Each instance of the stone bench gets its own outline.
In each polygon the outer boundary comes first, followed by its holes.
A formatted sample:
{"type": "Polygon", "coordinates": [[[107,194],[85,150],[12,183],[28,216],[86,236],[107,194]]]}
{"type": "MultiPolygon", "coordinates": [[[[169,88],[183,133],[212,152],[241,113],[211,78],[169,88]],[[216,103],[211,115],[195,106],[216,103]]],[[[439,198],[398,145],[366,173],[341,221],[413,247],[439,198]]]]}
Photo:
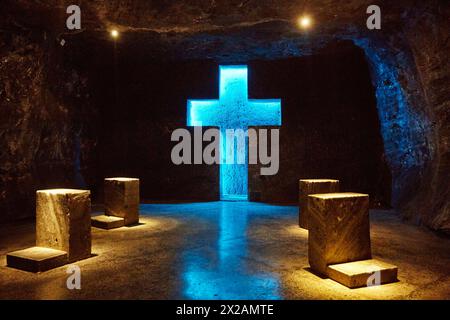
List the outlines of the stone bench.
{"type": "Polygon", "coordinates": [[[91,208],[90,191],[73,189],[49,189],[36,191],[36,247],[9,253],[7,256],[7,265],[16,268],[28,271],[38,272],[43,271],[68,263],[91,257],[91,229],[90,214],[91,208]]]}
{"type": "Polygon", "coordinates": [[[328,193],[339,192],[339,180],[327,179],[300,179],[299,182],[299,197],[298,201],[299,207],[299,226],[305,229],[308,229],[308,216],[309,216],[307,203],[308,195],[313,194],[328,193]]]}
{"type": "Polygon", "coordinates": [[[103,215],[92,217],[92,226],[105,229],[111,229],[135,224],[139,223],[139,204],[140,200],[139,195],[139,179],[131,178],[118,177],[116,178],[106,178],[104,181],[104,201],[105,211],[103,215]]]}
{"type": "Polygon", "coordinates": [[[327,275],[327,266],[331,264],[335,264],[367,259],[371,258],[370,234],[369,225],[369,196],[366,194],[352,193],[328,193],[308,195],[308,201],[309,219],[308,224],[309,228],[308,251],[309,262],[312,269],[323,275],[327,275]]]}
{"type": "Polygon", "coordinates": [[[315,272],[328,277],[350,288],[377,285],[397,281],[397,267],[376,259],[371,259],[369,207],[369,196],[365,194],[353,193],[327,193],[325,194],[313,194],[308,196],[309,220],[308,259],[311,267],[315,272]]]}

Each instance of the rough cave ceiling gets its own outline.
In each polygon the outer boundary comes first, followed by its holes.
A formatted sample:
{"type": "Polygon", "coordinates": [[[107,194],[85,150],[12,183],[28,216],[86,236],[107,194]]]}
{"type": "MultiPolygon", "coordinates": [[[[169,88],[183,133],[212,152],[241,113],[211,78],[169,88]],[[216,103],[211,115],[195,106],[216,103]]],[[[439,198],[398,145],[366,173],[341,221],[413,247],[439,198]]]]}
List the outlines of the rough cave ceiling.
{"type": "Polygon", "coordinates": [[[79,1],[82,11],[82,31],[70,32],[65,28],[66,15],[65,10],[71,1],[10,1],[7,5],[12,8],[4,19],[17,28],[44,30],[57,39],[72,38],[97,41],[101,39],[110,42],[109,35],[105,30],[116,28],[127,37],[122,40],[128,42],[139,41],[142,49],[167,58],[167,53],[176,58],[214,58],[220,60],[243,60],[255,58],[273,58],[309,54],[316,48],[322,47],[332,40],[338,38],[347,38],[356,39],[369,37],[381,41],[388,35],[397,34],[406,26],[437,11],[433,3],[425,4],[415,1],[421,8],[411,6],[412,1],[385,1],[389,5],[383,6],[383,32],[372,32],[366,29],[366,9],[372,1],[269,1],[261,0],[217,1],[213,0],[193,1],[79,1]],[[312,14],[314,18],[314,32],[305,34],[296,27],[296,18],[304,12],[312,14]]]}

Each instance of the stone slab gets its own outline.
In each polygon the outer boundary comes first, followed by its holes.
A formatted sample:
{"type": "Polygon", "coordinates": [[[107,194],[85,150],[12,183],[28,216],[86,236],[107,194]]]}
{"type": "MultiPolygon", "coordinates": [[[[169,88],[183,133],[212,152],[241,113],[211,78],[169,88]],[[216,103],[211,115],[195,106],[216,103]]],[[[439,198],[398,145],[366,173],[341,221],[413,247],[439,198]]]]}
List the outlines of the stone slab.
{"type": "Polygon", "coordinates": [[[350,288],[355,288],[396,282],[398,270],[397,266],[375,259],[371,259],[367,260],[363,260],[345,263],[341,264],[329,265],[327,269],[328,277],[350,288]],[[378,274],[374,273],[378,272],[378,274]]]}
{"type": "Polygon", "coordinates": [[[307,198],[309,194],[330,193],[339,192],[339,180],[329,179],[299,179],[299,197],[298,201],[299,207],[299,226],[305,229],[308,229],[308,217],[307,198]]]}
{"type": "Polygon", "coordinates": [[[66,252],[64,251],[41,247],[32,247],[26,249],[15,251],[7,254],[7,266],[10,267],[30,272],[43,272],[63,265],[68,262],[68,257],[66,252]]]}
{"type": "Polygon", "coordinates": [[[315,271],[323,275],[327,275],[327,266],[331,264],[337,264],[347,262],[370,259],[371,257],[369,214],[369,197],[367,194],[351,193],[326,193],[324,194],[316,194],[308,196],[308,206],[310,215],[309,219],[308,250],[308,257],[311,268],[315,271]]]}
{"type": "Polygon", "coordinates": [[[93,227],[110,230],[109,229],[119,228],[124,226],[124,219],[119,217],[103,215],[99,215],[91,218],[91,223],[93,227]]]}
{"type": "Polygon", "coordinates": [[[124,219],[125,226],[139,223],[139,179],[133,178],[115,177],[117,178],[106,178],[104,181],[104,193],[105,215],[120,217],[124,219]]]}
{"type": "Polygon", "coordinates": [[[68,189],[49,189],[47,190],[38,190],[36,194],[36,246],[50,248],[67,252],[69,262],[80,260],[91,256],[91,240],[90,191],[86,190],[68,189]]]}

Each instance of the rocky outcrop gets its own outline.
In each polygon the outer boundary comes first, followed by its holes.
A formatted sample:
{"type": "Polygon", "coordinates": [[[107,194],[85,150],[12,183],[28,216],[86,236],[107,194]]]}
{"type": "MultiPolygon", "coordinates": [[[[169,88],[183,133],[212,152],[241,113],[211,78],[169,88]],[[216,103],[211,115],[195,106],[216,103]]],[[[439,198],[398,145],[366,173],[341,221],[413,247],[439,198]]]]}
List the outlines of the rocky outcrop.
{"type": "Polygon", "coordinates": [[[52,47],[54,42],[49,41],[46,31],[35,31],[15,25],[7,19],[2,19],[3,25],[0,34],[0,178],[0,221],[32,216],[34,213],[36,189],[51,187],[81,187],[85,184],[80,173],[83,168],[89,164],[90,160],[86,158],[89,152],[82,152],[95,145],[95,141],[85,137],[89,125],[79,126],[77,120],[87,111],[93,117],[93,112],[85,103],[87,96],[87,79],[78,73],[75,69],[65,66],[52,47]]]}

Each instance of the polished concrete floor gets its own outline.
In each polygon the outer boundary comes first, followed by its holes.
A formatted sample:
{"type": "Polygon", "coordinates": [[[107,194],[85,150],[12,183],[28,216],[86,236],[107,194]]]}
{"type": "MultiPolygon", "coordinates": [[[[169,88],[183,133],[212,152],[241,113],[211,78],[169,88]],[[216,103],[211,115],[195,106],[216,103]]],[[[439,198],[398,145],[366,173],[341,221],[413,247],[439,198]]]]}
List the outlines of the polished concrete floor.
{"type": "Polygon", "coordinates": [[[92,228],[93,257],[76,263],[81,269],[81,290],[68,290],[66,286],[67,266],[62,267],[39,274],[35,274],[7,268],[5,253],[34,245],[34,226],[32,222],[0,226],[0,299],[30,299],[450,299],[450,239],[441,237],[427,230],[404,223],[391,211],[371,211],[372,252],[374,256],[399,267],[399,282],[370,288],[349,289],[329,279],[323,279],[309,271],[307,256],[307,232],[297,226],[297,207],[241,202],[210,202],[206,203],[172,204],[141,204],[141,224],[108,231],[92,228]]]}

